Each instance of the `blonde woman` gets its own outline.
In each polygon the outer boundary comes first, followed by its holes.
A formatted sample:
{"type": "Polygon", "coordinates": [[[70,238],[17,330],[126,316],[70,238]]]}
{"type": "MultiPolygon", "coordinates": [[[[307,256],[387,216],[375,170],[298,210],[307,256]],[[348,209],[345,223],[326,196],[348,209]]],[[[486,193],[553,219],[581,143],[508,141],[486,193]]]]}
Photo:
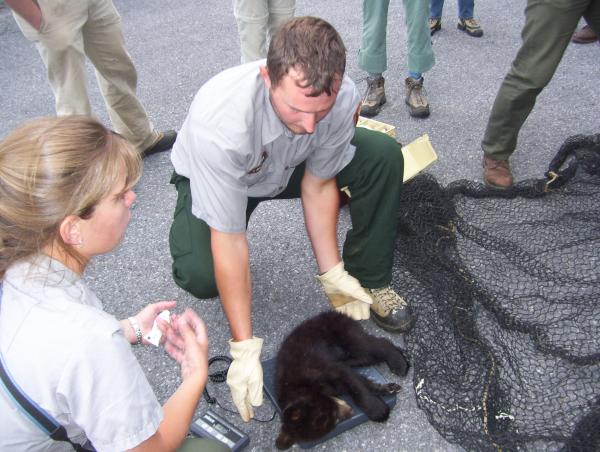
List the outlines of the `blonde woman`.
{"type": "MultiPolygon", "coordinates": [[[[175,308],[175,301],[152,303],[130,319],[119,321],[102,310],[102,304],[81,278],[85,268],[94,256],[108,252],[120,243],[130,219],[130,209],[135,199],[132,188],[140,177],[140,154],[126,141],[94,120],[83,116],[35,120],[17,129],[0,143],[0,281],[2,289],[0,304],[0,348],[6,368],[27,395],[65,427],[71,441],[99,451],[173,451],[182,445],[207,378],[207,334],[202,320],[190,309],[171,318],[171,324],[161,322],[167,352],[180,363],[182,384],[161,407],[131,349],[131,344],[141,343],[141,333],[148,332],[160,311],[175,308]]],[[[74,450],[69,443],[52,440],[34,425],[5,391],[0,391],[0,450],[74,450]]],[[[188,440],[184,447],[209,451],[223,450],[217,443],[188,440]]]]}

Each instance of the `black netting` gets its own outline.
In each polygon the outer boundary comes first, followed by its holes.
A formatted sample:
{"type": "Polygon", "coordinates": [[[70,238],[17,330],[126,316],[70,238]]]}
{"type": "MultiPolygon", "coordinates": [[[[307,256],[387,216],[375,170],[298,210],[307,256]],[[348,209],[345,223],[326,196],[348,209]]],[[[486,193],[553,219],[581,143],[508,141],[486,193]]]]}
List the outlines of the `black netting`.
{"type": "Polygon", "coordinates": [[[418,316],[416,327],[406,338],[414,367],[414,382],[418,403],[438,431],[447,439],[469,450],[558,450],[570,451],[600,450],[600,135],[573,137],[566,141],[551,164],[547,179],[524,181],[505,191],[495,190],[475,182],[457,181],[444,188],[428,175],[419,176],[405,186],[395,257],[394,287],[410,300],[418,316]]]}

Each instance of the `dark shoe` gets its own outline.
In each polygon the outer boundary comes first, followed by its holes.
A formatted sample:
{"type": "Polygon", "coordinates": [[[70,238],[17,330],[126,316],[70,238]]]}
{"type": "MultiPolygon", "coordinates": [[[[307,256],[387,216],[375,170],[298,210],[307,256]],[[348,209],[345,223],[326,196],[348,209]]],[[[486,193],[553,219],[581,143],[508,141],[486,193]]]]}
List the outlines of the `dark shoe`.
{"type": "Polygon", "coordinates": [[[598,36],[591,27],[585,24],[579,31],[575,32],[571,40],[575,43],[583,44],[592,43],[598,40],[598,36]]]}
{"type": "Polygon", "coordinates": [[[441,30],[441,18],[430,18],[429,21],[429,25],[431,36],[433,36],[437,31],[441,30]]]}
{"type": "Polygon", "coordinates": [[[504,189],[512,187],[513,183],[513,176],[512,176],[508,160],[495,160],[487,155],[484,155],[483,163],[484,173],[484,180],[487,185],[495,188],[504,189]]]}
{"type": "Polygon", "coordinates": [[[373,303],[370,308],[371,312],[371,317],[377,325],[387,331],[399,333],[404,333],[409,331],[414,325],[416,319],[412,314],[412,310],[405,300],[396,293],[389,285],[379,289],[367,289],[373,300],[373,303]]]}
{"type": "Polygon", "coordinates": [[[374,78],[368,76],[367,81],[367,90],[363,99],[360,112],[360,116],[371,117],[376,116],[381,109],[381,107],[386,101],[384,86],[384,78],[382,76],[374,78]]]}
{"type": "Polygon", "coordinates": [[[410,115],[414,117],[421,118],[429,116],[430,112],[429,106],[423,84],[424,79],[416,80],[411,77],[407,77],[405,80],[406,93],[406,97],[405,101],[409,108],[410,115]]]}
{"type": "Polygon", "coordinates": [[[159,132],[159,136],[157,140],[154,144],[142,151],[142,158],[161,152],[171,149],[177,137],[177,132],[173,130],[169,130],[164,132],[159,132]]]}
{"type": "Polygon", "coordinates": [[[479,37],[483,36],[483,31],[478,21],[472,18],[468,19],[459,18],[459,21],[457,25],[458,29],[465,32],[469,35],[473,37],[479,37]]]}

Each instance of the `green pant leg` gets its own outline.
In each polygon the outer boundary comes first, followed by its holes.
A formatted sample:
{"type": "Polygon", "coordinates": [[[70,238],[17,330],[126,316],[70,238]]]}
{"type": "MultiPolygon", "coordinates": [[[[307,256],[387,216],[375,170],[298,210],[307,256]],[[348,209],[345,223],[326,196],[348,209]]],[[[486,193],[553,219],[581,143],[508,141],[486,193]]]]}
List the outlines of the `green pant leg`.
{"type": "Polygon", "coordinates": [[[399,144],[392,138],[382,133],[358,127],[352,141],[356,149],[355,158],[336,176],[338,187],[348,187],[351,194],[349,205],[352,227],[347,233],[343,249],[343,259],[347,270],[358,279],[365,288],[380,288],[390,283],[392,275],[393,253],[396,233],[399,203],[402,186],[404,163],[399,144]]]}
{"type": "Polygon", "coordinates": [[[176,452],[229,452],[232,450],[226,446],[222,443],[215,440],[204,438],[187,438],[176,452]]]}
{"type": "Polygon", "coordinates": [[[432,47],[431,38],[431,33],[429,27],[429,4],[428,0],[403,0],[405,12],[405,21],[407,29],[407,46],[408,60],[407,65],[410,72],[424,73],[431,69],[435,63],[435,59],[432,47]]]}
{"type": "Polygon", "coordinates": [[[583,15],[588,25],[600,36],[600,0],[594,0],[589,2],[590,3],[583,15]]]}
{"type": "MultiPolygon", "coordinates": [[[[169,235],[169,242],[172,259],[172,272],[175,282],[182,288],[198,298],[204,299],[218,296],[218,290],[216,285],[210,238],[210,228],[204,221],[193,215],[191,208],[190,180],[173,172],[171,183],[175,185],[178,195],[174,216],[169,235]]],[[[300,197],[300,184],[304,171],[304,163],[301,163],[293,173],[286,189],[274,199],[287,199],[300,197]]],[[[246,214],[248,222],[252,213],[261,201],[274,198],[248,198],[248,202],[246,214]]]]}
{"type": "Polygon", "coordinates": [[[386,39],[386,33],[388,12],[389,0],[363,0],[363,25],[361,47],[359,51],[358,63],[360,68],[370,73],[383,73],[387,68],[386,39]]]}
{"type": "Polygon", "coordinates": [[[169,235],[169,242],[172,259],[172,271],[175,282],[182,288],[198,298],[210,298],[218,296],[218,292],[215,280],[210,238],[210,228],[204,221],[194,216],[191,210],[190,180],[174,173],[171,181],[176,187],[178,195],[174,216],[169,235]]]}
{"type": "Polygon", "coordinates": [[[525,25],[522,32],[522,44],[512,65],[499,90],[492,108],[482,143],[482,150],[493,159],[502,160],[508,159],[515,150],[519,131],[533,108],[538,95],[551,80],[576,27],[591,0],[528,0],[525,25]]]}

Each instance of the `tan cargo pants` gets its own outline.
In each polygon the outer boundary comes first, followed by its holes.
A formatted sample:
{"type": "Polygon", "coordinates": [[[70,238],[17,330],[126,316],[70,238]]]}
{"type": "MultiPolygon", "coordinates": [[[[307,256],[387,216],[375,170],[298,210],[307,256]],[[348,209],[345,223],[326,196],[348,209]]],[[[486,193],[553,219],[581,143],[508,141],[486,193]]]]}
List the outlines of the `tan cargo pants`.
{"type": "Polygon", "coordinates": [[[234,13],[237,23],[240,40],[241,50],[241,62],[245,63],[265,58],[267,53],[267,42],[281,24],[294,16],[296,0],[233,0],[234,13]]]}
{"type": "Polygon", "coordinates": [[[137,73],[129,54],[125,48],[120,17],[111,0],[36,0],[42,12],[42,24],[39,32],[18,15],[14,14],[16,20],[26,38],[35,43],[47,70],[47,76],[55,97],[57,115],[92,115],[86,86],[85,63],[85,55],[93,63],[100,88],[115,131],[122,135],[141,151],[155,143],[159,137],[136,95],[137,73]]]}

